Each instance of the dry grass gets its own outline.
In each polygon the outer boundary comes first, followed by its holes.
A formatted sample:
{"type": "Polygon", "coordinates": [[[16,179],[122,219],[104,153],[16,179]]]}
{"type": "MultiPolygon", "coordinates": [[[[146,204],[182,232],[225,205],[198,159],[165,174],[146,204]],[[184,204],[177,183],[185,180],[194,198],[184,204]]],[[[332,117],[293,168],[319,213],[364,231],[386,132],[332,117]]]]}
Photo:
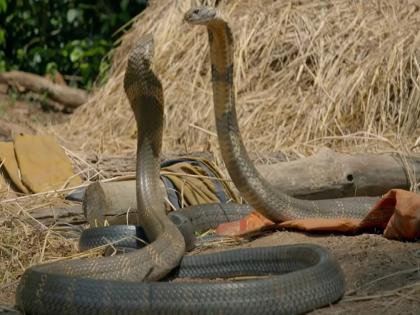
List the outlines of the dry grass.
{"type": "Polygon", "coordinates": [[[0,304],[13,304],[14,298],[14,290],[17,284],[17,280],[23,272],[28,266],[47,261],[51,261],[77,252],[76,238],[70,229],[66,232],[63,227],[47,226],[34,218],[29,214],[27,209],[31,209],[36,205],[45,205],[46,203],[56,205],[62,203],[61,199],[57,196],[50,196],[46,199],[43,195],[20,201],[4,204],[0,202],[0,226],[2,227],[0,235],[0,293],[0,304]]]}
{"type": "MultiPolygon", "coordinates": [[[[75,188],[62,186],[62,189],[29,195],[16,195],[10,192],[0,196],[0,304],[13,305],[14,301],[14,292],[20,276],[27,267],[44,262],[51,262],[60,259],[67,259],[89,255],[98,255],[98,250],[78,253],[78,239],[80,227],[71,225],[57,224],[48,226],[31,215],[39,209],[62,207],[66,205],[64,198],[66,194],[75,188]]],[[[86,186],[92,178],[101,179],[105,181],[112,181],[120,178],[111,178],[105,179],[96,171],[94,167],[77,154],[65,148],[67,154],[72,160],[76,172],[87,180],[78,187],[86,186]]]]}
{"type": "MultiPolygon", "coordinates": [[[[260,152],[294,151],[306,154],[323,145],[332,146],[340,150],[348,150],[362,144],[358,150],[400,149],[415,146],[420,110],[419,68],[420,56],[420,10],[415,1],[337,0],[269,1],[234,0],[221,2],[219,8],[231,23],[235,39],[235,81],[237,88],[239,121],[248,150],[260,152]]],[[[80,149],[99,152],[119,152],[132,151],[135,144],[135,122],[122,88],[122,81],[128,52],[138,38],[148,32],[154,34],[156,45],[155,68],[163,82],[166,105],[166,120],[163,150],[173,152],[204,150],[217,151],[213,117],[207,36],[204,27],[192,27],[182,21],[183,13],[192,6],[204,1],[187,0],[183,1],[152,1],[151,7],[137,17],[131,30],[122,37],[120,46],[115,53],[113,68],[108,83],[97,91],[88,103],[75,113],[70,123],[56,130],[67,142],[78,143],[80,149]]]]}

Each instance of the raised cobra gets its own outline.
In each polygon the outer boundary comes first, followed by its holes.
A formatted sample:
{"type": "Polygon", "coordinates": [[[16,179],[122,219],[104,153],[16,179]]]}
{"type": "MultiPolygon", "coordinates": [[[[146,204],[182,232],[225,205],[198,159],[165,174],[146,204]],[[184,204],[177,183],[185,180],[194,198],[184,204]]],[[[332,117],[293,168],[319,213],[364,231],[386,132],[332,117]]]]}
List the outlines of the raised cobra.
{"type": "Polygon", "coordinates": [[[131,286],[133,281],[148,281],[160,279],[177,266],[185,251],[184,238],[174,224],[166,217],[162,195],[158,193],[159,189],[159,160],[161,148],[163,117],[163,96],[161,84],[151,69],[151,58],[153,54],[153,39],[149,36],[141,40],[130,55],[124,81],[125,90],[135,115],[138,127],[137,167],[136,166],[137,184],[138,221],[143,223],[147,235],[153,242],[144,248],[127,254],[88,260],[72,260],[34,266],[26,270],[18,286],[16,300],[18,308],[28,313],[39,314],[55,314],[63,312],[67,314],[90,314],[92,307],[97,306],[96,311],[110,311],[109,303],[114,304],[106,297],[115,289],[115,280],[119,280],[122,285],[120,295],[124,292],[124,284],[131,286]]]}
{"type": "Polygon", "coordinates": [[[233,80],[233,38],[231,30],[226,21],[220,16],[215,8],[209,7],[202,7],[189,10],[185,15],[185,20],[192,24],[207,26],[210,47],[211,67],[216,126],[219,143],[225,165],[233,182],[240,192],[242,197],[252,206],[268,218],[274,221],[283,221],[295,219],[320,218],[326,218],[363,219],[378,199],[377,197],[361,197],[319,200],[303,200],[294,198],[272,187],[259,173],[249,158],[240,135],[235,106],[235,96],[233,80]]]}
{"type": "MultiPolygon", "coordinates": [[[[326,249],[319,246],[302,244],[285,246],[239,249],[212,254],[182,257],[185,245],[181,234],[165,215],[157,181],[163,117],[163,101],[161,84],[151,69],[151,60],[153,53],[153,44],[150,36],[141,40],[130,54],[124,81],[124,86],[138,124],[137,189],[139,219],[152,243],[139,250],[121,255],[94,259],[64,261],[34,266],[25,271],[17,289],[16,301],[18,309],[27,314],[228,314],[293,314],[305,312],[332,303],[341,297],[344,291],[344,277],[339,266],[326,249]],[[271,274],[270,278],[229,282],[178,282],[174,283],[152,281],[164,276],[173,269],[171,276],[188,277],[231,277],[245,275],[260,275],[271,274]]],[[[199,220],[194,213],[210,213],[211,218],[218,220],[224,217],[225,208],[215,205],[183,210],[183,214],[192,220],[192,225],[205,225],[203,220],[199,220]]]]}

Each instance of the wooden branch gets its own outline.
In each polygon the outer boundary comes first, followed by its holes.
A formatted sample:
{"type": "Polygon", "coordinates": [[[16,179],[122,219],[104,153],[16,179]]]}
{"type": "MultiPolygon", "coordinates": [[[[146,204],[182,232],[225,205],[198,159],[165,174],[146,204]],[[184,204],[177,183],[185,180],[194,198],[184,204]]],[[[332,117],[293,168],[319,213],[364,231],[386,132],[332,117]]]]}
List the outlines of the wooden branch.
{"type": "MultiPolygon", "coordinates": [[[[265,165],[255,165],[261,174],[273,185],[278,189],[297,197],[307,199],[335,198],[358,195],[381,195],[394,188],[410,189],[411,184],[408,176],[411,168],[411,173],[417,175],[414,180],[420,183],[420,158],[399,156],[391,153],[377,154],[358,154],[354,155],[335,152],[324,147],[317,153],[312,156],[289,162],[281,162],[265,165]],[[404,166],[402,158],[407,160],[408,171],[404,166]]],[[[135,172],[135,155],[121,157],[117,156],[111,157],[102,157],[100,161],[88,159],[91,163],[95,164],[102,174],[112,175],[116,172],[127,174],[135,172]]]]}
{"type": "Polygon", "coordinates": [[[85,103],[88,99],[88,95],[86,91],[79,89],[69,87],[64,85],[56,84],[45,78],[34,74],[18,71],[11,71],[0,74],[0,83],[5,83],[16,88],[21,91],[26,90],[41,94],[47,94],[48,97],[57,102],[73,109],[85,103]]]}
{"type": "MultiPolygon", "coordinates": [[[[411,169],[411,174],[418,174],[414,181],[420,182],[420,158],[404,156],[400,157],[396,154],[387,153],[381,154],[358,154],[354,155],[335,152],[324,147],[317,153],[312,156],[289,162],[279,162],[271,164],[257,164],[256,167],[267,180],[278,189],[300,198],[311,199],[333,198],[360,195],[380,195],[385,193],[390,189],[395,188],[410,189],[411,184],[409,174],[411,169]],[[350,174],[349,178],[353,177],[353,183],[346,178],[350,174]],[[403,159],[407,160],[408,165],[404,166],[403,159]]],[[[131,156],[104,156],[100,159],[92,157],[85,158],[90,162],[95,165],[96,169],[107,177],[126,174],[132,174],[135,170],[135,154],[131,156]]]]}
{"type": "Polygon", "coordinates": [[[34,92],[28,92],[30,93],[25,93],[25,94],[22,98],[22,100],[26,102],[37,103],[50,109],[59,112],[72,112],[73,108],[71,107],[66,107],[66,105],[64,105],[51,99],[52,98],[47,98],[44,96],[40,94],[38,94],[34,92]]]}
{"type": "Polygon", "coordinates": [[[106,217],[118,215],[131,210],[135,211],[137,205],[136,196],[136,183],[134,179],[130,181],[113,182],[106,183],[100,182],[96,182],[88,186],[85,192],[82,208],[88,222],[93,226],[103,226],[106,217]]]}
{"type": "Polygon", "coordinates": [[[49,207],[31,210],[27,213],[38,221],[47,226],[55,224],[58,225],[65,224],[69,224],[78,225],[86,223],[86,219],[83,213],[82,208],[80,204],[73,204],[69,205],[64,205],[56,207],[49,207]]]}
{"type": "Polygon", "coordinates": [[[411,168],[411,174],[417,174],[413,178],[416,182],[420,182],[420,159],[405,157],[408,169],[404,167],[403,159],[394,154],[363,154],[353,155],[340,153],[324,148],[314,155],[309,157],[290,162],[283,162],[270,165],[262,165],[257,168],[266,179],[279,190],[303,199],[318,199],[348,197],[357,195],[362,196],[370,196],[381,195],[394,188],[410,189],[411,184],[409,174],[411,168]]]}

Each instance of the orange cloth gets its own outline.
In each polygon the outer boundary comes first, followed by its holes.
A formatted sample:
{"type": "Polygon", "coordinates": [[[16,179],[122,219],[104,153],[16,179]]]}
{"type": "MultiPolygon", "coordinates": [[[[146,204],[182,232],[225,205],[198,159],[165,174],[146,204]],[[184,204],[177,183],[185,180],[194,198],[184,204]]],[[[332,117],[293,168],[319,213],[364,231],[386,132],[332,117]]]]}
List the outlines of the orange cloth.
{"type": "Polygon", "coordinates": [[[374,205],[372,209],[363,220],[349,219],[303,219],[286,221],[276,224],[266,218],[262,215],[255,211],[239,221],[220,224],[216,231],[219,235],[241,236],[259,231],[264,229],[276,227],[290,228],[307,231],[323,231],[336,232],[355,233],[364,231],[368,229],[379,228],[384,231],[383,235],[387,238],[394,239],[413,240],[420,237],[420,195],[415,193],[399,189],[392,189],[381,200],[374,205]]]}
{"type": "Polygon", "coordinates": [[[401,189],[391,189],[376,205],[364,220],[360,223],[359,228],[361,230],[370,227],[369,221],[371,217],[375,217],[381,223],[376,226],[384,228],[384,237],[392,239],[399,239],[412,240],[420,237],[420,195],[413,192],[406,191],[401,189]]]}
{"type": "Polygon", "coordinates": [[[241,236],[245,234],[249,234],[253,232],[256,232],[273,227],[276,225],[274,222],[268,219],[257,211],[253,211],[248,215],[239,221],[224,223],[219,225],[216,230],[216,233],[220,235],[231,236],[241,236]]]}

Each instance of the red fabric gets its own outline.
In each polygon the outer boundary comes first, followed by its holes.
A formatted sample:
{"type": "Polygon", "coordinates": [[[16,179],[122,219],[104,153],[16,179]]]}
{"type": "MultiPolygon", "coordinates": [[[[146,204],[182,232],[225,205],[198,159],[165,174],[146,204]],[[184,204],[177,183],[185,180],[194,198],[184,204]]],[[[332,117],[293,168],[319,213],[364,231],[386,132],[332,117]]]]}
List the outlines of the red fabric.
{"type": "Polygon", "coordinates": [[[392,189],[382,199],[372,210],[366,218],[366,219],[361,222],[359,229],[363,229],[370,226],[369,221],[370,217],[379,218],[380,222],[382,219],[382,226],[384,230],[384,237],[392,239],[397,239],[412,240],[420,237],[420,195],[415,193],[399,189],[392,189]]]}
{"type": "Polygon", "coordinates": [[[231,236],[241,236],[245,234],[249,234],[255,232],[256,232],[276,226],[277,224],[268,219],[257,211],[252,211],[249,215],[238,221],[224,223],[219,225],[217,229],[216,228],[216,233],[220,235],[231,236]]]}
{"type": "Polygon", "coordinates": [[[374,205],[372,209],[363,220],[349,219],[304,219],[284,221],[276,224],[255,211],[238,221],[220,224],[216,231],[220,235],[241,236],[274,227],[291,228],[306,231],[324,231],[354,233],[373,228],[379,228],[383,230],[383,235],[387,238],[393,239],[412,240],[420,237],[420,196],[415,193],[399,189],[392,189],[381,200],[374,205]]]}

